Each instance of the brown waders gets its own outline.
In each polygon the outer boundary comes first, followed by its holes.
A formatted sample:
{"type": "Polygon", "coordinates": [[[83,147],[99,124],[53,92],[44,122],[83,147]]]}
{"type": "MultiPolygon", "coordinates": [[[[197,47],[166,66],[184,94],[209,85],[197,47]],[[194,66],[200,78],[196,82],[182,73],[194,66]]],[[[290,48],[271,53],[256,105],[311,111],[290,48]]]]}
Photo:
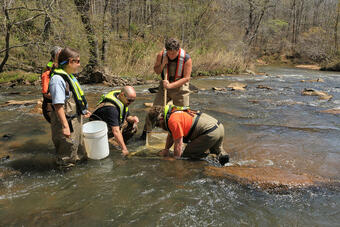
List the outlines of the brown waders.
{"type": "MultiPolygon", "coordinates": [[[[202,113],[200,116],[196,126],[193,131],[189,139],[190,140],[187,145],[183,152],[182,157],[187,157],[193,159],[198,159],[206,157],[209,153],[214,154],[218,156],[223,155],[227,155],[226,151],[223,148],[224,130],[224,126],[220,123],[214,118],[206,114],[202,113]]],[[[197,115],[194,120],[198,117],[197,115]]]]}
{"type": "Polygon", "coordinates": [[[83,144],[83,135],[82,131],[83,115],[77,115],[76,106],[72,93],[70,91],[70,98],[65,102],[64,106],[65,114],[70,117],[67,117],[71,133],[70,139],[65,137],[62,132],[62,126],[57,115],[55,111],[51,111],[51,123],[52,139],[56,149],[57,157],[57,164],[61,167],[69,167],[73,166],[76,162],[87,158],[85,150],[83,144]]]}

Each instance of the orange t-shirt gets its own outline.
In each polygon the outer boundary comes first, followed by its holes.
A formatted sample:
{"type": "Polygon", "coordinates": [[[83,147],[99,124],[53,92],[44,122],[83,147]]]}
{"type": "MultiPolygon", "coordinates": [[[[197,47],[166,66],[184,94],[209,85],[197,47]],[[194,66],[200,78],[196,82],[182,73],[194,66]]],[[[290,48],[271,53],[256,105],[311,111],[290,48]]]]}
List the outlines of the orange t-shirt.
{"type": "Polygon", "coordinates": [[[173,113],[172,113],[169,120],[168,121],[168,127],[171,132],[174,141],[175,140],[176,140],[187,135],[189,132],[194,118],[187,113],[182,111],[177,111],[173,113]]]}

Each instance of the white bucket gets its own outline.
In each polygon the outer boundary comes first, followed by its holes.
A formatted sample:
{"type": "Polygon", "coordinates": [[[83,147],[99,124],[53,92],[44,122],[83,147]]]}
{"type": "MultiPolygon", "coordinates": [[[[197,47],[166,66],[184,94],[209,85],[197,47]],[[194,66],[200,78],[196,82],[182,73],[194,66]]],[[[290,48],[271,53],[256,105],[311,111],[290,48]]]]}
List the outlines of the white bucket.
{"type": "Polygon", "coordinates": [[[83,125],[83,130],[85,149],[89,158],[91,159],[95,159],[97,160],[105,158],[109,155],[109,146],[107,134],[108,129],[107,128],[107,124],[103,121],[91,121],[83,125]]]}

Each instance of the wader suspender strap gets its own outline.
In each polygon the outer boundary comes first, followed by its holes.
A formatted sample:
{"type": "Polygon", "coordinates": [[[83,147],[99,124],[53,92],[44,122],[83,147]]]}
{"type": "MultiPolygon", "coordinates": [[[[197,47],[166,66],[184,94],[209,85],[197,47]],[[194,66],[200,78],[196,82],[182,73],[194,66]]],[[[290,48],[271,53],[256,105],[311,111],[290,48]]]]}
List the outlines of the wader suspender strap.
{"type": "Polygon", "coordinates": [[[185,138],[182,138],[186,141],[189,141],[192,134],[194,130],[195,129],[199,119],[201,115],[201,112],[197,112],[196,115],[197,115],[193,124],[191,128],[190,129],[189,133],[188,134],[185,138]]]}
{"type": "Polygon", "coordinates": [[[211,128],[203,132],[201,135],[204,135],[209,133],[217,129],[218,127],[221,123],[218,121],[217,121],[216,125],[215,125],[211,128]]]}

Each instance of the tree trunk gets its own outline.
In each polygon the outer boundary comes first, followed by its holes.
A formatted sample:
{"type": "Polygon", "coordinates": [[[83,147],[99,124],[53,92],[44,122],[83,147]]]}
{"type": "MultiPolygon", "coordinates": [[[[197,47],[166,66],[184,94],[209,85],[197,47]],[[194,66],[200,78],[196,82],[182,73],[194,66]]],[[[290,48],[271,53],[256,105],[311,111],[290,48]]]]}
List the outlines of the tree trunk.
{"type": "Polygon", "coordinates": [[[77,9],[81,16],[81,20],[84,25],[87,36],[87,39],[90,46],[89,50],[90,54],[90,58],[88,64],[84,67],[87,69],[88,73],[93,73],[96,67],[97,69],[98,65],[98,44],[94,30],[89,17],[90,5],[90,4],[89,0],[74,0],[75,6],[76,4],[77,9]]]}
{"type": "Polygon", "coordinates": [[[48,14],[47,16],[46,14],[44,24],[43,36],[43,40],[48,40],[49,38],[51,27],[51,19],[48,14]]]}
{"type": "Polygon", "coordinates": [[[128,24],[128,38],[130,41],[131,37],[131,28],[132,12],[132,0],[129,0],[129,9],[128,24]]]}
{"type": "Polygon", "coordinates": [[[338,27],[340,14],[340,0],[338,3],[337,9],[337,13],[335,22],[334,33],[335,49],[336,54],[339,50],[339,44],[338,33],[337,35],[338,31],[338,27]]]}
{"type": "Polygon", "coordinates": [[[318,26],[319,12],[320,14],[319,10],[320,6],[323,2],[325,0],[314,0],[313,17],[313,25],[312,23],[313,27],[314,27],[318,26]]]}
{"type": "Polygon", "coordinates": [[[293,0],[291,8],[292,14],[292,39],[291,41],[293,45],[293,50],[294,48],[294,47],[296,39],[296,0],[293,0]]]}
{"type": "Polygon", "coordinates": [[[108,6],[109,0],[105,0],[104,5],[103,14],[102,21],[103,19],[102,36],[102,42],[101,55],[101,59],[104,66],[106,58],[106,53],[107,35],[107,27],[106,14],[108,6]]]}
{"type": "Polygon", "coordinates": [[[119,35],[119,0],[116,0],[116,31],[118,37],[119,35]]]}
{"type": "Polygon", "coordinates": [[[248,20],[248,24],[246,28],[246,31],[244,36],[243,41],[247,43],[248,46],[251,46],[253,42],[257,35],[259,27],[261,23],[266,10],[267,10],[269,2],[269,0],[265,0],[262,4],[260,9],[259,12],[255,12],[257,11],[254,0],[248,0],[249,8],[248,20]]]}
{"type": "Polygon", "coordinates": [[[12,26],[10,22],[7,5],[4,1],[3,10],[3,11],[5,15],[5,28],[6,32],[5,41],[5,55],[0,65],[0,73],[3,72],[3,68],[7,61],[9,57],[10,35],[10,31],[12,26]]]}

